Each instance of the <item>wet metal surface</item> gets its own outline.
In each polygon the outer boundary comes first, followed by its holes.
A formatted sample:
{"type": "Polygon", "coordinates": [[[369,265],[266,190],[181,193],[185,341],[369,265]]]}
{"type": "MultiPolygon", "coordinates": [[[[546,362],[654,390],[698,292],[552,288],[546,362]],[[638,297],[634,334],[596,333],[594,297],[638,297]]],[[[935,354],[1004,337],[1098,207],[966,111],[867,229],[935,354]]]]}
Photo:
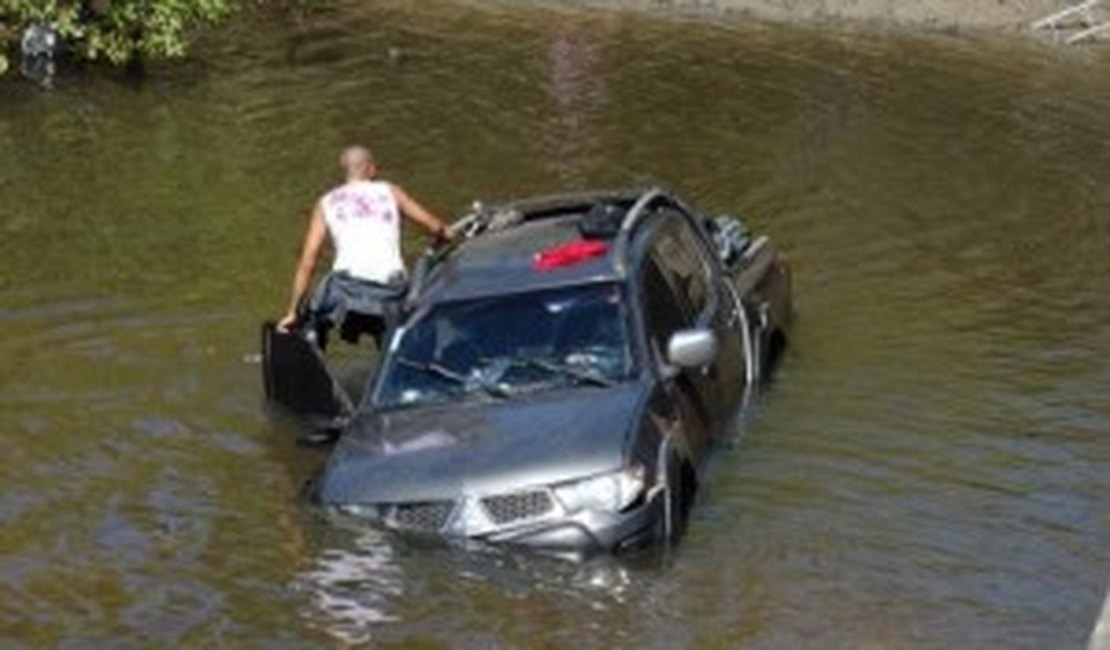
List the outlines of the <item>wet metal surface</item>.
{"type": "Polygon", "coordinates": [[[0,83],[0,468],[0,637],[5,647],[327,647],[343,640],[453,647],[1066,648],[1086,645],[1110,580],[1110,363],[1110,57],[1105,49],[1058,51],[1031,42],[826,32],[599,12],[438,3],[366,2],[311,14],[265,13],[207,38],[193,63],[158,70],[139,87],[96,71],[61,73],[54,90],[0,83]],[[335,149],[353,138],[372,143],[390,175],[441,213],[458,213],[472,200],[656,180],[674,185],[712,211],[736,211],[791,252],[800,318],[781,373],[734,445],[716,458],[685,541],[674,556],[575,566],[510,554],[471,553],[323,521],[299,501],[299,487],[322,456],[293,446],[291,430],[263,415],[256,352],[257,322],[281,311],[309,203],[332,180],[335,149]]]}

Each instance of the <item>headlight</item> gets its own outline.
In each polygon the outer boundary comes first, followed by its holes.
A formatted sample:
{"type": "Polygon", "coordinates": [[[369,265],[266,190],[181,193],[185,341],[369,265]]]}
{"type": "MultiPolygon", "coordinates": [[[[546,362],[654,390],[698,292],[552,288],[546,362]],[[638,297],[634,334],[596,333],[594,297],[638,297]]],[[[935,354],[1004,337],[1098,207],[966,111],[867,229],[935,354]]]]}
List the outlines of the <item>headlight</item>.
{"type": "Polygon", "coordinates": [[[636,464],[621,470],[554,487],[556,496],[568,511],[572,512],[584,509],[612,512],[620,512],[634,503],[642,494],[645,488],[645,472],[643,466],[636,464]]]}

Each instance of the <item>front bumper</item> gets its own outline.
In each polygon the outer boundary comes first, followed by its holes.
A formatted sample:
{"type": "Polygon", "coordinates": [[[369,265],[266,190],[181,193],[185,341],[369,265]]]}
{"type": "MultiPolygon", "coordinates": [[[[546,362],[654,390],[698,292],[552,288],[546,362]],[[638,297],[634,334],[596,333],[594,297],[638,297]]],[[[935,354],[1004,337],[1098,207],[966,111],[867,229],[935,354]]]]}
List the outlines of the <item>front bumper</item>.
{"type": "Polygon", "coordinates": [[[649,545],[655,541],[663,514],[662,491],[649,491],[643,500],[629,509],[619,513],[609,513],[585,510],[481,536],[482,541],[525,547],[548,554],[581,559],[604,553],[615,554],[649,545]]]}
{"type": "Polygon", "coordinates": [[[569,512],[546,490],[536,490],[519,494],[546,495],[550,500],[550,508],[514,518],[497,517],[489,506],[491,497],[464,496],[456,500],[430,503],[357,506],[338,506],[340,512],[370,520],[386,528],[408,533],[437,534],[451,541],[522,547],[545,554],[579,560],[606,553],[615,554],[649,545],[657,538],[663,511],[663,491],[657,488],[647,490],[639,501],[623,511],[616,513],[585,509],[569,512]]]}

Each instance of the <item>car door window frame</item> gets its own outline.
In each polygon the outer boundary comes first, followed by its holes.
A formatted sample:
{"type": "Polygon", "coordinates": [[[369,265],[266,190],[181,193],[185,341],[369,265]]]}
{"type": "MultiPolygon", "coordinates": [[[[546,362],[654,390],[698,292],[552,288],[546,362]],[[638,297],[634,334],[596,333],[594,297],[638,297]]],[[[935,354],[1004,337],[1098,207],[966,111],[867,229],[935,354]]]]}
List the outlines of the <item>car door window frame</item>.
{"type": "Polygon", "coordinates": [[[683,287],[675,287],[674,284],[681,281],[681,272],[674,268],[674,264],[664,256],[656,254],[661,260],[661,270],[685,304],[686,308],[697,312],[688,316],[688,327],[706,327],[710,325],[719,307],[719,298],[717,269],[707,248],[703,234],[689,214],[677,206],[669,204],[660,209],[662,222],[648,244],[648,251],[652,251],[659,240],[665,237],[673,237],[677,246],[693,257],[692,263],[697,266],[695,273],[700,273],[703,286],[702,306],[690,304],[691,297],[683,287]]]}
{"type": "MultiPolygon", "coordinates": [[[[663,222],[659,215],[654,212],[660,204],[647,208],[653,212],[640,221],[631,235],[631,274],[632,287],[636,302],[635,316],[636,322],[636,337],[645,356],[650,361],[645,367],[657,368],[666,363],[665,352],[666,344],[658,346],[652,331],[652,325],[648,305],[645,274],[647,271],[646,264],[655,262],[650,261],[650,245],[663,222]]],[[[660,270],[661,280],[667,280],[660,270]]]]}
{"type": "Polygon", "coordinates": [[[644,257],[640,266],[639,282],[644,308],[644,331],[647,341],[653,352],[662,362],[670,338],[674,333],[686,328],[689,317],[680,297],[653,254],[649,251],[644,257]],[[660,299],[655,296],[656,291],[667,291],[666,301],[671,303],[677,313],[665,324],[653,317],[654,311],[651,307],[660,299]],[[663,287],[653,288],[649,286],[649,274],[655,274],[663,287]],[[665,332],[660,335],[660,329],[665,332]]]}
{"type": "MultiPolygon", "coordinates": [[[[660,347],[652,330],[652,324],[648,308],[645,274],[649,263],[654,264],[671,293],[677,307],[681,312],[682,329],[693,327],[710,327],[720,304],[717,270],[713,264],[705,245],[705,238],[688,212],[668,201],[661,201],[649,208],[654,213],[642,222],[633,234],[634,286],[635,293],[639,298],[640,308],[638,312],[640,339],[645,349],[657,362],[665,363],[666,341],[660,347]],[[702,268],[706,286],[703,306],[699,313],[693,313],[688,299],[679,287],[674,286],[676,278],[670,277],[675,274],[658,261],[659,254],[654,247],[659,238],[669,234],[676,235],[675,231],[688,233],[686,246],[693,249],[691,253],[702,268]]],[[[679,245],[684,245],[680,238],[679,245]]]]}

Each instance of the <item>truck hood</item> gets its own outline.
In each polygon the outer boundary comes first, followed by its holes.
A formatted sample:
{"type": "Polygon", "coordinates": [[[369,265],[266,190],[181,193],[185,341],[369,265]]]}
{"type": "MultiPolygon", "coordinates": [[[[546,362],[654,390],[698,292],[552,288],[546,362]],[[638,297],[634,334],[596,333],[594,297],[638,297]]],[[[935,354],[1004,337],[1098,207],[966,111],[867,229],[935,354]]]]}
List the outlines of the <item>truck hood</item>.
{"type": "Polygon", "coordinates": [[[645,389],[634,383],[610,388],[578,388],[502,402],[472,402],[366,414],[355,421],[336,446],[317,484],[317,494],[323,503],[332,505],[417,502],[454,499],[464,494],[497,494],[537,485],[548,485],[621,468],[628,431],[636,422],[645,389]]]}

